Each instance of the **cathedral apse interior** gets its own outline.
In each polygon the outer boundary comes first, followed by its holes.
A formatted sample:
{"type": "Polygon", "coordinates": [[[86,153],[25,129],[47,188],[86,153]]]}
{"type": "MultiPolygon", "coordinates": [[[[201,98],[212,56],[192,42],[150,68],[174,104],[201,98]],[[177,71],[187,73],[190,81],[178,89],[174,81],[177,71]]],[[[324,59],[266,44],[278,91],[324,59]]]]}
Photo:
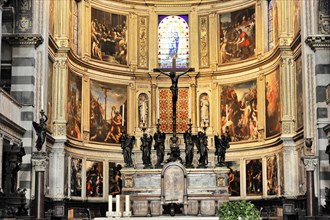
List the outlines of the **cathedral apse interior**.
{"type": "Polygon", "coordinates": [[[247,200],[256,205],[264,219],[316,219],[330,215],[330,104],[330,29],[329,2],[325,0],[302,1],[264,0],[193,0],[186,1],[162,0],[67,0],[59,1],[13,0],[0,2],[2,14],[0,92],[0,159],[3,165],[0,169],[2,196],[8,194],[22,197],[20,207],[0,201],[1,217],[25,216],[40,219],[61,219],[105,217],[108,210],[109,195],[120,194],[123,208],[126,194],[130,196],[130,210],[133,216],[155,216],[166,215],[167,196],[181,195],[176,215],[203,216],[216,216],[217,209],[225,202],[247,200]],[[188,153],[185,135],[188,130],[197,140],[199,134],[205,134],[206,155],[201,163],[201,150],[195,145],[188,153]],[[230,136],[229,148],[225,151],[224,163],[218,162],[216,140],[223,135],[230,136]],[[163,158],[160,160],[153,138],[157,130],[165,134],[163,158]],[[130,158],[125,158],[122,141],[125,134],[133,138],[130,158]],[[151,141],[147,163],[143,149],[144,136],[151,141]],[[179,151],[177,166],[170,161],[174,144],[179,151]],[[173,104],[176,93],[175,126],[173,126],[173,104]],[[42,130],[45,136],[38,148],[42,130]],[[174,70],[177,78],[171,77],[169,73],[174,70]],[[181,69],[190,69],[183,74],[181,69]],[[170,70],[162,74],[159,70],[170,70]],[[180,184],[172,186],[177,180],[180,184]]]}

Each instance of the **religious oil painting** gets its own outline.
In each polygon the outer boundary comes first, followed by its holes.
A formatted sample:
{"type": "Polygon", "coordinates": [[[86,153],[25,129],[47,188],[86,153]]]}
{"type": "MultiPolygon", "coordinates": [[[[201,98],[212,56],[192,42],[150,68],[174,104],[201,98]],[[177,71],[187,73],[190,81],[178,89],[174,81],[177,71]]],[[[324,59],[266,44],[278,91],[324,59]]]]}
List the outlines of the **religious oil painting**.
{"type": "Polygon", "coordinates": [[[233,142],[248,140],[258,140],[258,134],[257,123],[258,119],[257,108],[257,93],[256,80],[246,82],[237,84],[230,84],[222,86],[221,97],[221,107],[220,111],[221,117],[221,126],[222,132],[225,132],[226,127],[228,127],[233,142]]]}
{"type": "Polygon", "coordinates": [[[173,15],[169,16],[163,15],[159,15],[158,18],[158,63],[160,68],[172,68],[172,59],[175,58],[176,60],[176,66],[179,68],[184,68],[189,67],[190,60],[189,51],[190,45],[189,38],[189,34],[188,15],[173,15]]]}
{"type": "Polygon", "coordinates": [[[210,116],[209,108],[210,109],[209,95],[206,93],[204,93],[200,95],[200,100],[199,98],[200,104],[200,127],[207,127],[209,124],[210,120],[209,116],[210,116]]]}
{"type": "Polygon", "coordinates": [[[270,74],[266,76],[265,83],[266,87],[265,89],[266,95],[265,93],[266,99],[266,137],[270,137],[280,133],[281,131],[281,109],[280,90],[281,92],[280,85],[280,73],[278,68],[277,70],[270,74]]]}
{"type": "Polygon", "coordinates": [[[295,2],[294,0],[294,22],[293,26],[294,30],[294,35],[296,35],[300,32],[301,28],[301,1],[296,0],[295,2]]]}
{"type": "Polygon", "coordinates": [[[109,180],[109,193],[115,192],[116,191],[115,187],[116,183],[116,164],[112,162],[109,162],[109,172],[108,170],[109,177],[108,182],[109,180]]]}
{"type": "Polygon", "coordinates": [[[89,197],[102,197],[103,195],[103,164],[102,162],[90,161],[86,161],[86,196],[89,197]]]}
{"type": "Polygon", "coordinates": [[[247,160],[246,163],[246,193],[248,196],[255,195],[262,195],[263,188],[261,187],[263,186],[262,179],[262,159],[255,159],[251,160],[247,160]]]}
{"type": "Polygon", "coordinates": [[[233,12],[221,14],[219,16],[220,29],[219,37],[220,35],[219,56],[219,63],[226,63],[243,60],[253,57],[255,54],[256,43],[255,42],[256,37],[255,30],[255,7],[251,7],[245,9],[233,12]]]}
{"type": "Polygon", "coordinates": [[[138,97],[138,119],[139,127],[148,127],[148,122],[149,108],[149,98],[147,94],[145,93],[140,93],[138,97]]]}
{"type": "Polygon", "coordinates": [[[67,110],[67,135],[79,139],[81,139],[81,115],[82,108],[81,110],[82,102],[82,81],[81,77],[73,73],[69,70],[68,79],[68,89],[67,110]]]}
{"type": "Polygon", "coordinates": [[[109,12],[103,11],[92,7],[91,12],[91,57],[95,59],[115,64],[127,65],[127,53],[128,37],[127,35],[128,31],[127,16],[109,12]]]}
{"type": "MultiPolygon", "coordinates": [[[[159,91],[159,106],[160,104],[159,111],[160,125],[160,129],[162,132],[169,133],[173,132],[172,109],[172,92],[167,88],[160,88],[159,91]]],[[[176,116],[177,127],[176,128],[178,133],[184,133],[188,128],[187,124],[188,122],[188,112],[190,108],[189,106],[188,108],[188,99],[189,89],[187,88],[179,88],[177,105],[176,116]]]]}
{"type": "Polygon", "coordinates": [[[303,98],[302,79],[302,60],[300,56],[296,61],[296,87],[297,111],[297,128],[298,130],[302,128],[303,126],[303,98]]]}
{"type": "Polygon", "coordinates": [[[71,161],[71,167],[70,171],[71,177],[70,184],[70,195],[73,196],[81,196],[82,190],[82,159],[76,158],[72,158],[71,161]]]}
{"type": "Polygon", "coordinates": [[[122,126],[126,125],[127,105],[127,86],[123,85],[115,84],[109,84],[96,81],[91,81],[90,109],[90,140],[93,141],[109,143],[119,143],[119,139],[122,134],[122,126]]]}
{"type": "Polygon", "coordinates": [[[225,163],[227,164],[227,166],[230,170],[228,176],[228,190],[230,195],[233,196],[240,196],[240,165],[239,161],[229,161],[225,163]]]}
{"type": "Polygon", "coordinates": [[[275,154],[274,156],[268,157],[266,158],[267,176],[267,195],[277,195],[279,191],[279,187],[278,184],[279,180],[278,179],[278,172],[277,157],[275,154]]]}

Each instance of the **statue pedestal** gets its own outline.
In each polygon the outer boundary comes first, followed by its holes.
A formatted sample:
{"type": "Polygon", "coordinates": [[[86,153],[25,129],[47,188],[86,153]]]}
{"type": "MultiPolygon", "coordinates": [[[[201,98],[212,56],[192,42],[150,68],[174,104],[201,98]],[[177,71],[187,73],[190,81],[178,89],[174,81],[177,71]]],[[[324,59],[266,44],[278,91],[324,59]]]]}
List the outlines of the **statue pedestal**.
{"type": "Polygon", "coordinates": [[[132,210],[135,216],[159,216],[165,214],[163,209],[173,205],[182,209],[182,214],[191,216],[199,214],[203,216],[215,216],[217,208],[224,202],[228,201],[229,197],[227,179],[229,169],[225,167],[208,168],[198,169],[186,169],[182,164],[175,162],[171,162],[164,165],[163,169],[122,169],[123,187],[123,194],[130,195],[132,203],[132,210]]]}

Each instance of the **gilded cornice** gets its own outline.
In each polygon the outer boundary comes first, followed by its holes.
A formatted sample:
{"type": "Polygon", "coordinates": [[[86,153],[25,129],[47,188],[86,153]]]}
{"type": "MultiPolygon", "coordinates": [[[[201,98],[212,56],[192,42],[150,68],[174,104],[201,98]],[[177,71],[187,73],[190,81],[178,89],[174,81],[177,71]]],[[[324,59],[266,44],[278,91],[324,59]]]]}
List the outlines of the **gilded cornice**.
{"type": "Polygon", "coordinates": [[[2,39],[7,41],[10,45],[21,46],[27,47],[32,46],[33,46],[36,48],[41,44],[42,44],[44,40],[42,36],[39,34],[25,34],[19,33],[21,34],[4,34],[2,35],[2,39]]]}
{"type": "Polygon", "coordinates": [[[305,42],[314,52],[318,49],[329,49],[330,47],[330,35],[311,35],[306,38],[305,42]]]}
{"type": "Polygon", "coordinates": [[[121,68],[116,69],[115,70],[114,65],[105,64],[103,65],[98,65],[91,63],[85,61],[81,59],[75,54],[70,50],[68,54],[69,59],[74,63],[79,66],[86,69],[91,70],[97,71],[103,73],[115,74],[116,75],[125,76],[134,77],[134,72],[131,72],[129,68],[129,66],[124,66],[121,68]]]}

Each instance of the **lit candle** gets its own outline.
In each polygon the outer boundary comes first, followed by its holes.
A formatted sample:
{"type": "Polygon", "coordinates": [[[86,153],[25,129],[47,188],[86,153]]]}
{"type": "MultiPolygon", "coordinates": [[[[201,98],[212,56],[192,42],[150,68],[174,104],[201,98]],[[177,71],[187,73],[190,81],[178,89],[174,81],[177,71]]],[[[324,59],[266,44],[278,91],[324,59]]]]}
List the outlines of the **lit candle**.
{"type": "Polygon", "coordinates": [[[228,126],[228,105],[226,103],[226,126],[228,126]]]}
{"type": "Polygon", "coordinates": [[[108,212],[112,212],[112,195],[109,195],[108,198],[108,212]]]}
{"type": "Polygon", "coordinates": [[[124,126],[124,111],[125,107],[123,103],[122,110],[122,126],[124,126]]]}
{"type": "Polygon", "coordinates": [[[126,195],[125,198],[126,199],[125,204],[125,212],[129,212],[130,210],[130,200],[129,195],[126,195]]]}
{"type": "Polygon", "coordinates": [[[116,212],[119,213],[120,213],[120,195],[116,195],[116,212]]]}

